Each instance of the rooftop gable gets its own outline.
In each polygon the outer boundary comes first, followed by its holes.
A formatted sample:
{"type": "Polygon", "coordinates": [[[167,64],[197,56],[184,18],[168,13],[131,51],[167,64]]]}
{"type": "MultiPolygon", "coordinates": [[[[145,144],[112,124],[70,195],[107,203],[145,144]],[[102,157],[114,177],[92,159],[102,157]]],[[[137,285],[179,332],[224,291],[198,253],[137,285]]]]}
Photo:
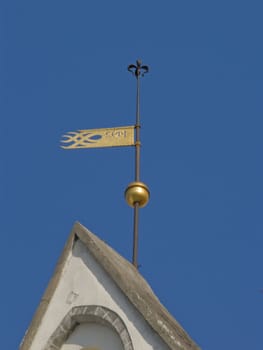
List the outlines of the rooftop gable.
{"type": "Polygon", "coordinates": [[[160,302],[149,285],[135,267],[109,246],[79,223],[76,223],[74,226],[64,249],[57,265],[53,276],[42,299],[31,324],[20,347],[21,350],[25,350],[29,349],[32,342],[58,284],[66,261],[76,241],[80,240],[98,263],[106,272],[109,276],[151,327],[167,345],[171,350],[198,350],[199,348],[160,302]]]}

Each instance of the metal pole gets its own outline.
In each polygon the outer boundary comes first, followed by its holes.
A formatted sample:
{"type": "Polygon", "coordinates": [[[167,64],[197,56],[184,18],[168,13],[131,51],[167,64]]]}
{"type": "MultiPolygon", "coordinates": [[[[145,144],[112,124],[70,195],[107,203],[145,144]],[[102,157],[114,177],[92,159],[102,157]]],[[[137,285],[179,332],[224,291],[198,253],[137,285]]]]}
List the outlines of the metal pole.
{"type": "Polygon", "coordinates": [[[140,76],[139,74],[136,76],[137,84],[136,104],[136,115],[135,134],[136,132],[135,143],[135,181],[139,181],[140,179],[140,145],[141,147],[140,140],[140,127],[141,129],[140,122],[140,76]]]}
{"type": "MultiPolygon", "coordinates": [[[[140,76],[148,72],[149,69],[148,66],[142,66],[142,62],[140,60],[136,60],[136,65],[129,65],[128,70],[132,72],[135,75],[137,83],[136,104],[136,113],[135,136],[135,181],[138,182],[140,181],[140,145],[141,147],[140,138],[140,127],[141,129],[140,120],[140,76]]],[[[139,214],[139,202],[134,202],[134,219],[133,242],[133,257],[132,262],[135,267],[138,268],[138,236],[139,214]]]]}
{"type": "Polygon", "coordinates": [[[139,215],[139,204],[140,203],[136,202],[134,208],[134,224],[133,241],[133,258],[132,262],[134,266],[138,269],[138,233],[139,215]]]}
{"type": "MultiPolygon", "coordinates": [[[[140,181],[140,126],[140,73],[139,71],[137,75],[136,73],[137,86],[136,101],[136,114],[135,135],[135,181],[140,181]]],[[[139,204],[137,201],[134,206],[134,221],[133,244],[133,264],[138,270],[138,236],[139,214],[139,204]]]]}

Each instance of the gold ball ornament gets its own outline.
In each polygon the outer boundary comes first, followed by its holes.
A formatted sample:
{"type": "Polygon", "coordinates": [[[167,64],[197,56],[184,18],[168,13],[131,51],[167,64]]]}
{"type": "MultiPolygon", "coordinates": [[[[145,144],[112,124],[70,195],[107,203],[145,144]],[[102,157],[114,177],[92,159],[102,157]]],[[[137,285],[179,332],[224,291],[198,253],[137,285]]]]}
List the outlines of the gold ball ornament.
{"type": "Polygon", "coordinates": [[[150,194],[150,192],[148,188],[144,183],[137,181],[130,183],[125,191],[125,199],[129,206],[134,207],[135,203],[139,203],[139,208],[146,206],[149,200],[150,194]]]}

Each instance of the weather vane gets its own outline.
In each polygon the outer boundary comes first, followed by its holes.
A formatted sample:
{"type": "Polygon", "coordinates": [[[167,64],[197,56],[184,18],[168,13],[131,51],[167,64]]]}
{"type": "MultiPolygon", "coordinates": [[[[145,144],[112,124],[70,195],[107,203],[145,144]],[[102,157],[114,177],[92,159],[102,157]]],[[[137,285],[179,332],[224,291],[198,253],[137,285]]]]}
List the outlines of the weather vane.
{"type": "Polygon", "coordinates": [[[149,202],[150,192],[148,188],[144,183],[140,181],[140,149],[141,145],[140,138],[140,77],[143,77],[149,71],[149,67],[145,65],[144,66],[140,60],[136,60],[136,65],[132,64],[128,66],[128,70],[136,77],[137,84],[136,103],[136,122],[134,126],[130,126],[110,128],[80,130],[67,133],[61,137],[65,138],[61,140],[61,147],[65,149],[73,149],[90,148],[105,147],[128,146],[135,146],[135,181],[129,184],[125,192],[125,197],[128,204],[129,205],[134,208],[134,221],[133,244],[133,255],[132,262],[135,267],[138,268],[138,235],[139,213],[139,208],[143,207],[149,202]]]}

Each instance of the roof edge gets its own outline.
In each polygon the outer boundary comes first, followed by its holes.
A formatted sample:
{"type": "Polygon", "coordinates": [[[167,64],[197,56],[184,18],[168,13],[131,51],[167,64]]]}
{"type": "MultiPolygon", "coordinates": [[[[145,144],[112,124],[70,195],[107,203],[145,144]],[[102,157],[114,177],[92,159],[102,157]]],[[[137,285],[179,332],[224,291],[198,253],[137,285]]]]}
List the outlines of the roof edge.
{"type": "Polygon", "coordinates": [[[76,223],[75,229],[76,229],[75,233],[84,244],[97,262],[106,272],[129,300],[136,309],[143,317],[151,327],[171,349],[176,350],[201,350],[198,346],[178,322],[169,312],[160,301],[148,283],[131,262],[128,261],[102,240],[96,236],[80,223],[76,223]],[[135,279],[139,279],[139,283],[144,286],[146,299],[139,296],[133,292],[133,288],[127,284],[127,278],[123,279],[123,275],[114,262],[107,258],[102,250],[106,249],[119,256],[119,258],[123,260],[132,273],[135,279]],[[159,304],[160,310],[155,313],[153,311],[155,303],[159,304]],[[172,333],[170,327],[177,329],[177,337],[172,330],[172,333]],[[100,242],[99,247],[98,242],[100,242]]]}
{"type": "Polygon", "coordinates": [[[75,241],[76,237],[75,230],[76,232],[76,227],[80,223],[76,222],[73,227],[60,256],[48,285],[42,297],[35,313],[29,326],[26,331],[25,335],[21,342],[19,350],[28,350],[32,344],[38,329],[42,321],[51,300],[56,289],[64,268],[67,259],[71,251],[75,241]]]}
{"type": "Polygon", "coordinates": [[[37,309],[20,345],[20,350],[28,350],[31,346],[53,296],[57,287],[65,266],[65,264],[73,248],[74,243],[77,239],[81,240],[100,266],[106,271],[115,283],[152,328],[172,350],[200,350],[200,349],[178,322],[172,316],[159,300],[147,282],[133,265],[102,240],[78,222],[75,222],[57,263],[54,271],[37,309]],[[129,270],[131,280],[136,281],[138,289],[143,290],[143,297],[137,294],[132,285],[127,284],[127,278],[123,276],[123,270],[118,266],[125,264],[128,272],[129,270]]]}

